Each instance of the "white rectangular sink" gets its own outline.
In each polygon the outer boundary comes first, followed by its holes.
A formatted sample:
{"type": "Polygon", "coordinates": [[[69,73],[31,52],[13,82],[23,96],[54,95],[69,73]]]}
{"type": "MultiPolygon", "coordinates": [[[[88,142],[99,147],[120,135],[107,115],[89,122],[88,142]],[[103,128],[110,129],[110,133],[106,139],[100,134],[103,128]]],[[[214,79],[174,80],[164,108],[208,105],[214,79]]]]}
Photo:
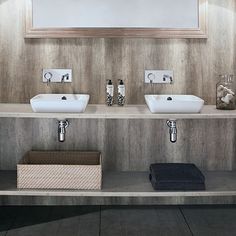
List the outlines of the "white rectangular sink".
{"type": "Polygon", "coordinates": [[[149,108],[152,113],[199,113],[203,107],[205,101],[198,97],[191,95],[145,95],[145,100],[149,108]]]}
{"type": "Polygon", "coordinates": [[[31,99],[30,102],[32,108],[34,112],[45,113],[83,113],[85,110],[88,104],[90,96],[86,94],[39,94],[31,99]]]}

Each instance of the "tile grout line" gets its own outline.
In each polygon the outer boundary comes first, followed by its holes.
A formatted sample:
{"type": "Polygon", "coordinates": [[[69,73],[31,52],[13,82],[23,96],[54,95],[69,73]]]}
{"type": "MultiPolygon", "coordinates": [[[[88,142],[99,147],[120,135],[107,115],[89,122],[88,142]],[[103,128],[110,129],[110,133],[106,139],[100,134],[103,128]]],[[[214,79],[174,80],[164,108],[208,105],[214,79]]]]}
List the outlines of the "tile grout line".
{"type": "Polygon", "coordinates": [[[183,212],[181,207],[179,207],[179,210],[181,214],[182,215],[185,222],[192,236],[194,236],[194,235],[189,224],[188,223],[188,222],[183,212]]]}
{"type": "Polygon", "coordinates": [[[101,214],[102,208],[102,206],[100,206],[99,220],[99,236],[101,236],[101,224],[102,218],[101,220],[102,216],[102,212],[101,214]]]}

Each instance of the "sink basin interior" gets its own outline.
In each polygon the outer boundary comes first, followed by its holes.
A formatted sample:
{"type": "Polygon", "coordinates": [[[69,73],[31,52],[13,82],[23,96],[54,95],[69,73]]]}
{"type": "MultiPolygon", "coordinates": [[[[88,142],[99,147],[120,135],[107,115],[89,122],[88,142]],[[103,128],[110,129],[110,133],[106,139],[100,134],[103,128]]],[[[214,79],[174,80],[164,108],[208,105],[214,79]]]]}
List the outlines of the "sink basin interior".
{"type": "Polygon", "coordinates": [[[149,108],[152,113],[199,113],[201,110],[204,104],[204,100],[198,97],[191,95],[145,95],[145,100],[149,108]]]}
{"type": "Polygon", "coordinates": [[[88,104],[90,96],[87,94],[39,94],[31,99],[30,102],[32,108],[34,112],[63,112],[80,113],[84,112],[88,104]]]}

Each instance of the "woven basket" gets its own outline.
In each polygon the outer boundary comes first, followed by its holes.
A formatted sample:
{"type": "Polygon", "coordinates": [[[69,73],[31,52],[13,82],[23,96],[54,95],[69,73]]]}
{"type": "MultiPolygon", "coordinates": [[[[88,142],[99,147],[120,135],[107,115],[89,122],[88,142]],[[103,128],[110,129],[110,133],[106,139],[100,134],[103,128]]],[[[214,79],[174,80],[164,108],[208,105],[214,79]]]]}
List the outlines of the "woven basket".
{"type": "Polygon", "coordinates": [[[65,152],[61,151],[55,152],[47,152],[31,151],[26,154],[22,160],[17,166],[17,188],[24,189],[64,189],[97,190],[101,189],[102,177],[101,152],[65,152]]]}

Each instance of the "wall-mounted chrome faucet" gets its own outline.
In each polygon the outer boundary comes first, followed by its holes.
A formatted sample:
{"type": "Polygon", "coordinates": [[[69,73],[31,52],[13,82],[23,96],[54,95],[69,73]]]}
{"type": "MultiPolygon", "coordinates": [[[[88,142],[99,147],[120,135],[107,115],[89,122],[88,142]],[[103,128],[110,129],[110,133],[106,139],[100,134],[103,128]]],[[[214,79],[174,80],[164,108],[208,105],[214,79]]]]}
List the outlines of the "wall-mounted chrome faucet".
{"type": "Polygon", "coordinates": [[[177,124],[176,120],[169,120],[167,121],[167,125],[169,128],[170,140],[172,143],[176,143],[177,139],[177,126],[176,122],[177,124]]]}
{"type": "Polygon", "coordinates": [[[49,83],[71,83],[72,81],[72,70],[70,69],[44,69],[43,72],[43,82],[48,84],[49,86],[49,83]]]}
{"type": "Polygon", "coordinates": [[[58,121],[58,140],[59,142],[63,142],[65,141],[66,129],[69,125],[69,121],[67,120],[60,120],[62,121],[58,121]]]}
{"type": "Polygon", "coordinates": [[[148,84],[172,84],[173,82],[173,80],[174,72],[169,70],[145,70],[145,83],[148,84]]]}

